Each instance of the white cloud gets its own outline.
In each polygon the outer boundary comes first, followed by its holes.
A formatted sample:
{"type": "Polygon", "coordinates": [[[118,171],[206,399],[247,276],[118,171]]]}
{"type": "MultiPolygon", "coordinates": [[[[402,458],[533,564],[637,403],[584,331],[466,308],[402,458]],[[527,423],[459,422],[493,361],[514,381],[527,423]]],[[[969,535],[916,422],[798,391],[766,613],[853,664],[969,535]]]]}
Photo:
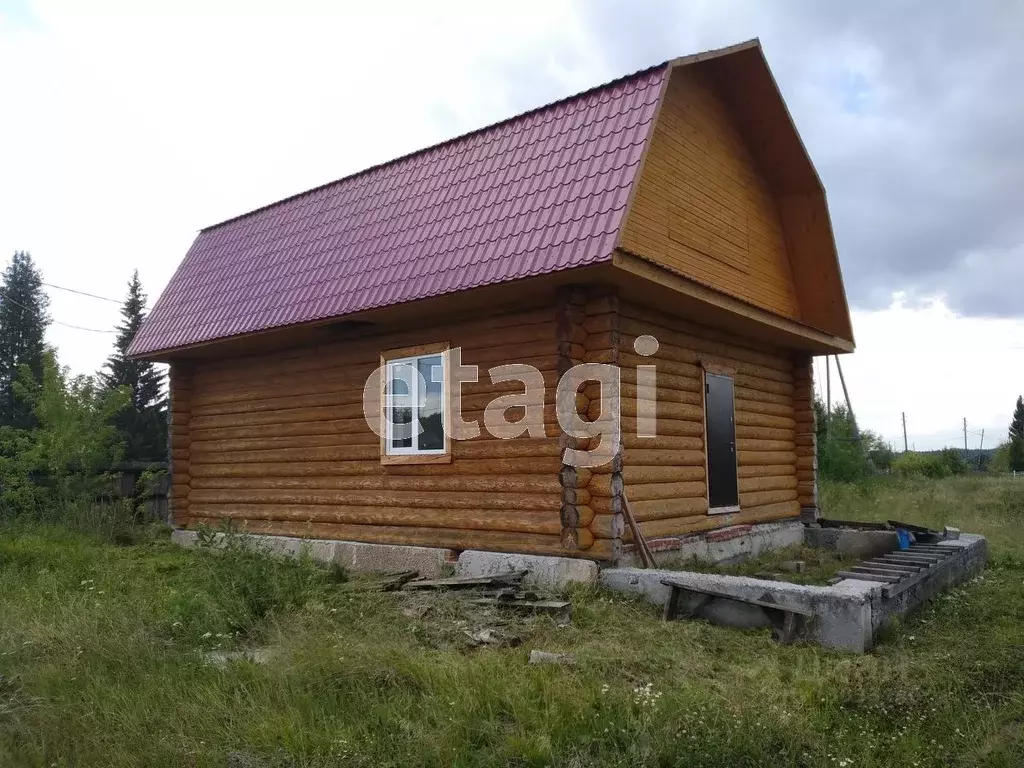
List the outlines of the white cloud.
{"type": "MultiPolygon", "coordinates": [[[[920,450],[963,445],[962,418],[967,418],[970,448],[978,447],[981,429],[985,429],[985,443],[991,447],[1004,440],[1016,398],[1024,392],[1024,321],[957,317],[941,300],[924,307],[910,308],[897,296],[887,310],[853,313],[857,353],[841,357],[853,408],[862,426],[875,430],[901,451],[903,445],[901,413],[906,412],[908,441],[920,450]]],[[[837,375],[833,367],[832,392],[834,401],[843,398],[837,375]]],[[[816,371],[819,387],[824,388],[824,360],[820,360],[816,371]]]]}

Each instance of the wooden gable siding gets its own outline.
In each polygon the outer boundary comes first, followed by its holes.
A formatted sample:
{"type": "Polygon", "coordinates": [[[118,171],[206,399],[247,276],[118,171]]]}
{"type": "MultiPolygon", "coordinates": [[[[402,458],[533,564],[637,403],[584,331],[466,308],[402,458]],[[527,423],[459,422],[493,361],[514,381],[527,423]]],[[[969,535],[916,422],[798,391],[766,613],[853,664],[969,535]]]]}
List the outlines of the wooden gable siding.
{"type": "Polygon", "coordinates": [[[557,309],[550,306],[440,327],[368,337],[282,353],[220,361],[172,364],[173,515],[176,525],[217,525],[232,519],[247,531],[355,541],[589,556],[592,541],[587,472],[574,477],[571,492],[562,487],[560,433],[552,404],[545,409],[545,438],[494,439],[484,429],[478,439],[452,442],[451,464],[382,466],[379,440],[363,419],[361,400],[365,380],[378,365],[381,350],[445,341],[463,348],[463,363],[481,366],[479,383],[462,385],[464,419],[482,419],[485,405],[499,395],[521,390],[521,385],[491,383],[487,368],[516,361],[531,364],[543,373],[552,403],[561,353],[582,358],[582,347],[572,329],[563,329],[564,343],[556,345],[557,309]],[[562,526],[563,499],[572,497],[571,530],[562,526]]]}
{"type": "Polygon", "coordinates": [[[754,160],[730,112],[705,69],[700,64],[676,70],[670,80],[623,233],[621,247],[687,277],[788,318],[800,319],[800,310],[781,220],[773,193],[754,160]]]}
{"type": "Polygon", "coordinates": [[[591,505],[595,514],[591,529],[601,550],[603,540],[631,541],[632,535],[623,523],[621,493],[627,496],[644,535],[653,538],[692,533],[743,523],[759,523],[798,516],[814,473],[797,469],[813,450],[797,443],[808,418],[803,398],[808,358],[777,349],[626,302],[618,303],[588,317],[586,342],[592,360],[621,364],[622,400],[622,455],[618,478],[613,466],[591,480],[591,505]],[[709,515],[704,444],[703,365],[729,370],[734,380],[740,513],[709,515]],[[637,365],[657,366],[657,437],[637,438],[637,365]],[[659,340],[658,353],[647,358],[636,354],[633,344],[637,337],[647,334],[659,340]]]}

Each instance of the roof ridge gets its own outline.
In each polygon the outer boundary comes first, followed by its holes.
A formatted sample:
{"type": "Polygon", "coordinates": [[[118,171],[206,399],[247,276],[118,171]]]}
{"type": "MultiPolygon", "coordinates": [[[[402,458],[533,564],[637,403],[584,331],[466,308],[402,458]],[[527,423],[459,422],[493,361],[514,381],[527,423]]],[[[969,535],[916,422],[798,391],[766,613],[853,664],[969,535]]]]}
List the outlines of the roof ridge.
{"type": "Polygon", "coordinates": [[[206,233],[223,226],[246,218],[312,193],[317,192],[340,183],[354,179],[382,168],[394,165],[400,162],[455,143],[554,107],[613,87],[627,81],[670,66],[672,60],[659,63],[542,105],[527,110],[495,122],[466,132],[362,169],[334,180],[312,187],[207,226],[200,229],[198,233],[206,233]]]}

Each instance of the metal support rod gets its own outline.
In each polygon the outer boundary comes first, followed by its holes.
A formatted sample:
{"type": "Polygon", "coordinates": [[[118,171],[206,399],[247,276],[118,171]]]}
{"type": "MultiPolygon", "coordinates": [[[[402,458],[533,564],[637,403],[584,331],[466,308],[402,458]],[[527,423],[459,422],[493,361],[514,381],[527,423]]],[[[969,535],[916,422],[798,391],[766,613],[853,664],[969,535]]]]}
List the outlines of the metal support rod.
{"type": "Polygon", "coordinates": [[[851,426],[855,439],[860,446],[863,453],[867,455],[855,417],[838,356],[836,356],[836,364],[847,408],[851,426]]]}
{"type": "Polygon", "coordinates": [[[829,437],[830,432],[831,410],[831,394],[830,371],[830,355],[825,355],[826,373],[826,416],[825,431],[826,441],[829,437]]]}

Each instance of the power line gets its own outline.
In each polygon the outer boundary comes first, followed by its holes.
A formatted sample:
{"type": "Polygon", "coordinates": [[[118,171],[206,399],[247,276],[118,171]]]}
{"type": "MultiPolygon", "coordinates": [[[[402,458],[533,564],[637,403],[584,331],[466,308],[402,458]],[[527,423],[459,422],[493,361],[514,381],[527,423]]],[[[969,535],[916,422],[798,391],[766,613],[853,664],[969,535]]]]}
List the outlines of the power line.
{"type": "MultiPolygon", "coordinates": [[[[98,333],[108,333],[112,334],[117,332],[114,330],[99,329],[84,327],[52,319],[49,321],[55,324],[74,329],[79,330],[98,333]]],[[[0,295],[0,300],[4,301],[8,301],[17,306],[25,310],[30,312],[34,310],[7,296],[0,295]]]]}
{"type": "MultiPolygon", "coordinates": [[[[119,305],[119,306],[124,304],[123,300],[119,300],[76,289],[45,282],[40,283],[47,287],[65,291],[79,295],[105,301],[119,305]]],[[[142,308],[148,311],[151,307],[147,305],[142,308]]]]}
{"type": "Polygon", "coordinates": [[[121,305],[122,301],[99,295],[79,290],[45,282],[40,283],[48,287],[73,293],[80,295],[102,300],[121,305]]]}

